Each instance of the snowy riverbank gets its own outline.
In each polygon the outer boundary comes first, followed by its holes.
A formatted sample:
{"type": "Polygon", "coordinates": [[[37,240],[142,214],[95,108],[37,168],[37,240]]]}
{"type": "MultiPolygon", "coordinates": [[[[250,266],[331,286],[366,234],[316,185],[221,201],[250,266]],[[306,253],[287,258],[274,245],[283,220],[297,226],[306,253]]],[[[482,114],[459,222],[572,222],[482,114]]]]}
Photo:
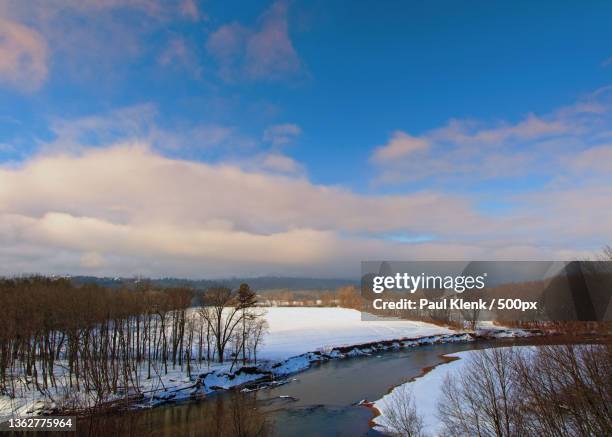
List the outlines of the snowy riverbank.
{"type": "MultiPolygon", "coordinates": [[[[434,437],[440,434],[442,425],[438,415],[438,403],[441,395],[444,382],[448,376],[461,373],[470,362],[471,355],[481,352],[477,350],[472,350],[444,355],[444,357],[448,361],[435,367],[420,377],[396,387],[389,393],[371,405],[379,414],[373,420],[376,429],[384,433],[394,434],[394,427],[388,420],[386,414],[390,406],[396,405],[406,398],[406,394],[409,393],[415,406],[417,415],[423,420],[423,434],[434,437]]],[[[515,346],[514,349],[531,349],[533,346],[515,346]]]]}

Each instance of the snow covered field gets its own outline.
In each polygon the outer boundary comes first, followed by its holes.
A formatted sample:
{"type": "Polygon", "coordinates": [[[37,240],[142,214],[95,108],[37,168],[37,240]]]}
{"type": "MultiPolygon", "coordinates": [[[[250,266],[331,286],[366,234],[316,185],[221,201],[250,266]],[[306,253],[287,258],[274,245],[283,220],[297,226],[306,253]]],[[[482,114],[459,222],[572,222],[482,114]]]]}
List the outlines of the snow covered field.
{"type": "Polygon", "coordinates": [[[271,360],[283,360],[306,352],[327,351],[334,347],[355,345],[376,341],[390,340],[411,337],[420,337],[450,333],[454,331],[425,322],[384,320],[376,321],[362,321],[360,312],[352,309],[336,308],[300,308],[274,307],[266,309],[266,316],[270,329],[260,353],[260,357],[271,360]]]}
{"type": "MultiPolygon", "coordinates": [[[[471,350],[445,355],[447,357],[454,357],[459,359],[437,366],[429,372],[413,381],[407,383],[394,388],[391,392],[374,403],[373,407],[377,409],[380,413],[373,421],[380,432],[390,431],[385,415],[386,410],[388,405],[393,405],[394,400],[401,396],[403,391],[408,390],[412,395],[417,410],[417,414],[423,419],[423,431],[426,435],[434,437],[439,435],[441,430],[441,423],[438,417],[437,410],[437,405],[445,378],[449,375],[460,373],[469,362],[469,356],[480,352],[477,350],[471,350]]],[[[531,346],[519,346],[514,349],[531,349],[531,346]]]]}

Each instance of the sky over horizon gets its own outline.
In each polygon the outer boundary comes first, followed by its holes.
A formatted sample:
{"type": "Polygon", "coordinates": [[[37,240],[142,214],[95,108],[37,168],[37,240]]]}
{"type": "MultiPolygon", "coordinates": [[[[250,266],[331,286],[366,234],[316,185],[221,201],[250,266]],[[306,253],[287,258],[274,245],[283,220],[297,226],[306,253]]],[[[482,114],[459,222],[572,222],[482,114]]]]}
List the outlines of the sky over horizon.
{"type": "Polygon", "coordinates": [[[565,260],[597,257],[604,245],[612,243],[612,25],[612,5],[608,2],[410,2],[126,0],[0,0],[0,275],[36,273],[200,278],[275,275],[338,277],[357,276],[362,259],[565,260]]]}

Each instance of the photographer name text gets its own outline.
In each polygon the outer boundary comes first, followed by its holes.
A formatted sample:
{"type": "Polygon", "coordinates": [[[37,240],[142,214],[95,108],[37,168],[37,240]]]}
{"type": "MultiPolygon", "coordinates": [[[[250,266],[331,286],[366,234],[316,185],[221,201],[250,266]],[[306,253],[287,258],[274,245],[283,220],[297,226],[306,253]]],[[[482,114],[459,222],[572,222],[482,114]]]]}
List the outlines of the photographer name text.
{"type": "Polygon", "coordinates": [[[394,300],[386,300],[381,298],[377,298],[372,301],[373,308],[377,310],[462,310],[517,310],[522,311],[537,310],[537,306],[538,302],[519,299],[500,299],[494,298],[489,300],[485,299],[468,300],[461,298],[448,298],[437,300],[431,300],[426,298],[414,299],[409,299],[405,298],[394,300]]]}

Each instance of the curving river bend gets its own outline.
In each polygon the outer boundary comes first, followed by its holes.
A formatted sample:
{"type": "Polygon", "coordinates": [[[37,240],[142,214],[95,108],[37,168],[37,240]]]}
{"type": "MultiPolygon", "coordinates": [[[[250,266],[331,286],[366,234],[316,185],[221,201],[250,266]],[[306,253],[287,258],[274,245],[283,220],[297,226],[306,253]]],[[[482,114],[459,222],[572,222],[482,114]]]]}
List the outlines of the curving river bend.
{"type": "Polygon", "coordinates": [[[146,410],[114,413],[100,418],[79,420],[76,431],[80,435],[140,435],[167,436],[236,435],[232,430],[237,421],[247,436],[265,426],[268,435],[285,436],[375,436],[382,435],[369,426],[374,412],[366,407],[355,405],[362,400],[376,401],[392,388],[422,374],[424,369],[443,363],[441,355],[467,350],[499,346],[540,344],[542,339],[506,339],[459,344],[437,344],[396,351],[385,352],[370,356],[324,362],[289,378],[289,383],[276,387],[246,393],[231,391],[214,395],[205,401],[181,403],[146,410]]]}

